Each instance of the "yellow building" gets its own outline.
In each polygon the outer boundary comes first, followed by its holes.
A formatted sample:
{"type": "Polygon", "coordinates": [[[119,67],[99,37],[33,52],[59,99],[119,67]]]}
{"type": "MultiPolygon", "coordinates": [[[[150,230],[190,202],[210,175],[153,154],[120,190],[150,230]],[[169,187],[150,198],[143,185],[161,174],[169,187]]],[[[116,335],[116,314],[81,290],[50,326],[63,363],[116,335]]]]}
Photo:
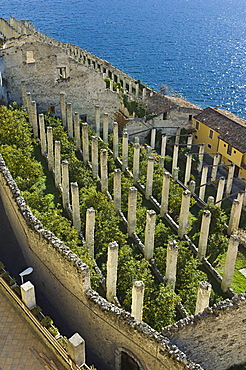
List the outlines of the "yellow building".
{"type": "Polygon", "coordinates": [[[193,141],[194,144],[205,144],[205,151],[208,153],[217,153],[221,154],[221,161],[226,164],[235,163],[235,175],[244,180],[246,180],[246,120],[243,119],[225,110],[210,107],[206,108],[192,119],[195,130],[193,141]]]}

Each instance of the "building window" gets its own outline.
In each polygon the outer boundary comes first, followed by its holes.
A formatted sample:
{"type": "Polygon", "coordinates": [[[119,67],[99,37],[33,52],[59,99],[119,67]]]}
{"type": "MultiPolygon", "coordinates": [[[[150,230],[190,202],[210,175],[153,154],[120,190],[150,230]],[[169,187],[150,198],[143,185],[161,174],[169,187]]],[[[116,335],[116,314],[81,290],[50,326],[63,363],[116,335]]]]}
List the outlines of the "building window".
{"type": "Polygon", "coordinates": [[[197,134],[196,136],[195,134],[194,136],[197,141],[198,137],[197,134]]]}
{"type": "Polygon", "coordinates": [[[192,121],[192,115],[189,115],[189,121],[192,121]]]}
{"type": "Polygon", "coordinates": [[[235,155],[237,153],[235,149],[234,152],[235,155]]]}
{"type": "Polygon", "coordinates": [[[165,112],[163,114],[163,120],[167,120],[168,118],[168,114],[169,113],[165,112]]]}
{"type": "Polygon", "coordinates": [[[209,138],[212,139],[213,139],[213,132],[214,134],[213,130],[210,130],[209,133],[209,138]]]}
{"type": "Polygon", "coordinates": [[[34,51],[26,51],[26,63],[35,63],[34,55],[34,51]]]}
{"type": "Polygon", "coordinates": [[[229,143],[227,149],[227,154],[230,155],[231,155],[232,151],[232,147],[229,143]]]}
{"type": "Polygon", "coordinates": [[[207,144],[208,148],[211,149],[212,148],[211,144],[207,144]]]}
{"type": "Polygon", "coordinates": [[[60,79],[65,79],[67,78],[66,71],[66,67],[59,67],[58,69],[57,67],[58,77],[60,79]]]}
{"type": "Polygon", "coordinates": [[[224,144],[224,147],[226,147],[226,144],[224,144]]]}
{"type": "Polygon", "coordinates": [[[196,122],[195,126],[198,131],[199,129],[200,124],[199,121],[196,121],[196,122]]]}

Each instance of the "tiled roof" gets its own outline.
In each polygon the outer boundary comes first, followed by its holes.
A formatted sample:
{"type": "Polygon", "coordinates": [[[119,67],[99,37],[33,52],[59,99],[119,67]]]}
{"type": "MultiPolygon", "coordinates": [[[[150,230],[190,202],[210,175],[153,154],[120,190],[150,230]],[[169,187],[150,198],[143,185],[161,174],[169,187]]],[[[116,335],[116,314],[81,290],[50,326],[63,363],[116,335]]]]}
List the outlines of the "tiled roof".
{"type": "Polygon", "coordinates": [[[246,120],[243,119],[225,110],[208,107],[203,110],[203,111],[194,117],[194,118],[203,123],[212,129],[220,134],[219,138],[226,142],[244,154],[246,151],[246,120]]]}

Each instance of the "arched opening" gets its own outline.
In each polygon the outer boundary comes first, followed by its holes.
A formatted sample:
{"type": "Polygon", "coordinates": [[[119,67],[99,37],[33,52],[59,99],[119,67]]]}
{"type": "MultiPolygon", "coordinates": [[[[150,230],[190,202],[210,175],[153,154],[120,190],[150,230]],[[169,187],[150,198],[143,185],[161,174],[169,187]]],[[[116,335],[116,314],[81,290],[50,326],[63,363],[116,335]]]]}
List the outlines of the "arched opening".
{"type": "Polygon", "coordinates": [[[120,369],[123,370],[140,370],[140,367],[134,359],[129,355],[125,352],[123,350],[121,353],[121,365],[120,369]]]}

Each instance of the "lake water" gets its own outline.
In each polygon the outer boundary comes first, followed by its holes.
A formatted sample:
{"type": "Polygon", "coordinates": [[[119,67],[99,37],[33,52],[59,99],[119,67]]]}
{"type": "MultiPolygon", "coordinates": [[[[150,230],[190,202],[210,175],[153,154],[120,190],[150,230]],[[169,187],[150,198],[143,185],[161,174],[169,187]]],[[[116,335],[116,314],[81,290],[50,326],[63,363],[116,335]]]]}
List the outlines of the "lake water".
{"type": "Polygon", "coordinates": [[[1,16],[8,19],[10,15],[18,19],[29,19],[39,29],[58,40],[75,44],[91,52],[132,76],[146,83],[157,91],[163,83],[175,91],[182,94],[186,99],[202,107],[218,105],[246,119],[246,0],[240,0],[109,0],[105,1],[99,0],[7,0],[1,8],[1,16]]]}

